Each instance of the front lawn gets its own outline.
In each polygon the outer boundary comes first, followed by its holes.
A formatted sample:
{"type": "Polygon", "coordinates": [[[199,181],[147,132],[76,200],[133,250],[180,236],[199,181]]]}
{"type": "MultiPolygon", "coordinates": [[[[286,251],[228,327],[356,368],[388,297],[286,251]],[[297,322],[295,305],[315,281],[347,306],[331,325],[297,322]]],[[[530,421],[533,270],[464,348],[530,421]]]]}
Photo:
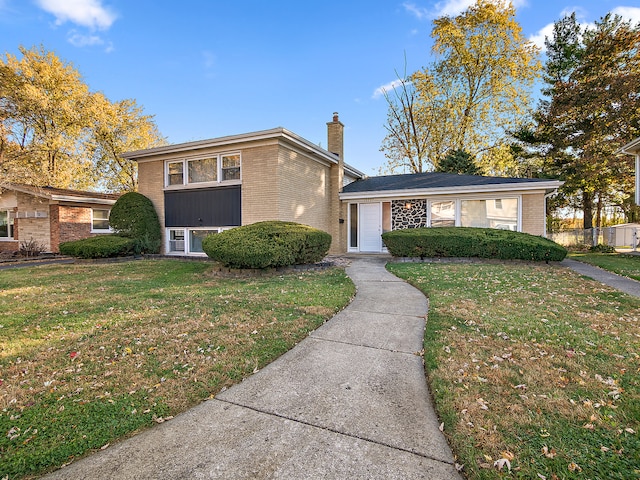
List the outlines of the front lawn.
{"type": "Polygon", "coordinates": [[[267,364],[292,347],[348,303],[356,289],[341,269],[250,279],[220,279],[207,274],[211,263],[162,260],[106,264],[86,264],[17,269],[0,272],[0,479],[12,480],[42,473],[136,431],[165,420],[210,397],[267,364]]]}
{"type": "Polygon", "coordinates": [[[604,269],[636,280],[640,280],[640,255],[612,253],[608,254],[602,253],[571,253],[570,258],[586,263],[594,265],[604,269]]]}
{"type": "Polygon", "coordinates": [[[519,478],[534,479],[640,479],[640,301],[560,267],[517,264],[389,264],[389,270],[420,288],[429,298],[429,312],[425,337],[425,359],[429,383],[444,428],[464,473],[471,479],[519,478]]]}

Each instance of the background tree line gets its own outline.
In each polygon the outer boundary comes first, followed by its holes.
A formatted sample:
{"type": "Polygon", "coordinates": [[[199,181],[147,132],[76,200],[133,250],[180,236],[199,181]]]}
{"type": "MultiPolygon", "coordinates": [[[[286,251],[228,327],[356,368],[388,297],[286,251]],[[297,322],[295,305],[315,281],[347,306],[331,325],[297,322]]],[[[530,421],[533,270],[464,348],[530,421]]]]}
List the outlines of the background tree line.
{"type": "Polygon", "coordinates": [[[132,99],[112,102],[99,92],[91,92],[76,69],[42,47],[28,49],[19,46],[20,57],[7,53],[0,60],[0,182],[13,182],[34,185],[87,190],[118,191],[134,191],[137,186],[137,165],[120,157],[123,152],[166,144],[151,116],[144,114],[142,108],[132,99]]]}
{"type": "Polygon", "coordinates": [[[478,0],[458,16],[437,18],[433,23],[432,62],[417,72],[399,79],[398,86],[385,94],[388,103],[387,134],[380,148],[389,160],[382,170],[389,172],[404,171],[412,172],[435,171],[503,176],[557,178],[565,182],[551,207],[570,207],[583,210],[584,228],[591,228],[594,217],[599,227],[604,205],[618,205],[631,221],[637,210],[633,205],[633,158],[615,153],[626,143],[640,135],[640,26],[608,14],[590,27],[581,27],[573,13],[555,22],[553,36],[545,41],[545,63],[540,62],[540,50],[523,36],[512,4],[496,0],[478,0]],[[541,98],[534,106],[533,87],[542,81],[541,98]]]}

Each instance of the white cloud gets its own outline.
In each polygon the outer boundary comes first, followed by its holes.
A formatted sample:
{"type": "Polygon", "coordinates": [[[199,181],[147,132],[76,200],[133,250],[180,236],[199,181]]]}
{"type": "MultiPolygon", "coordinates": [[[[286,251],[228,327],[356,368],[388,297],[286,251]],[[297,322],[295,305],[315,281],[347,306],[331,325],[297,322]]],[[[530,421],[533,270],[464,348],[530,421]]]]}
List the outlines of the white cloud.
{"type": "Polygon", "coordinates": [[[404,81],[397,79],[388,83],[377,88],[374,92],[372,96],[373,99],[377,99],[384,95],[388,92],[402,85],[404,81]]]}
{"type": "Polygon", "coordinates": [[[625,19],[629,20],[633,23],[636,24],[640,23],[640,8],[636,7],[629,7],[621,6],[613,9],[611,13],[619,15],[625,19]]]}
{"type": "Polygon", "coordinates": [[[84,35],[72,29],[67,36],[67,40],[73,45],[77,47],[93,46],[98,45],[103,45],[104,41],[99,37],[95,35],[84,35]]]}
{"type": "Polygon", "coordinates": [[[553,30],[554,24],[550,23],[545,26],[536,33],[530,36],[529,40],[541,49],[544,50],[545,48],[545,37],[553,38],[553,30]]]}
{"type": "Polygon", "coordinates": [[[404,2],[403,6],[405,10],[413,15],[419,20],[426,18],[430,18],[431,16],[428,9],[421,7],[416,6],[414,3],[404,2]]]}
{"type": "Polygon", "coordinates": [[[56,17],[56,24],[61,25],[66,22],[69,21],[78,25],[94,29],[106,30],[111,26],[118,16],[107,7],[102,5],[102,0],[37,0],[37,4],[44,10],[52,14],[56,17]]]}
{"type": "MultiPolygon", "coordinates": [[[[432,19],[444,16],[456,16],[476,3],[476,0],[444,0],[442,1],[436,2],[434,8],[432,9],[421,7],[411,2],[404,2],[403,6],[405,10],[413,15],[419,20],[428,19],[432,19]]],[[[513,0],[512,2],[515,8],[523,7],[528,4],[528,0],[513,0]]],[[[507,4],[508,4],[509,0],[495,0],[507,4]]]]}

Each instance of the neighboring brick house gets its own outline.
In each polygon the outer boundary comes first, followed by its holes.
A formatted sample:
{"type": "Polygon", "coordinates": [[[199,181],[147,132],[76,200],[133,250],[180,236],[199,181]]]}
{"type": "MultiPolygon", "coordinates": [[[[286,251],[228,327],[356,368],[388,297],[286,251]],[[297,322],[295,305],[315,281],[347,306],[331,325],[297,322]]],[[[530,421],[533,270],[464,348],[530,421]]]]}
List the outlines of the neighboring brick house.
{"type": "Polygon", "coordinates": [[[60,243],[89,237],[110,232],[108,221],[110,209],[120,195],[89,192],[14,184],[7,184],[0,187],[0,252],[17,252],[20,246],[32,241],[37,243],[45,251],[58,253],[60,243]]]}
{"type": "Polygon", "coordinates": [[[379,235],[386,230],[422,226],[453,225],[491,226],[545,235],[545,198],[562,184],[556,180],[513,179],[429,173],[365,178],[364,174],[344,163],[343,140],[344,127],[335,112],[332,121],[327,123],[328,149],[324,149],[284,128],[275,129],[173,145],[126,153],[123,158],[137,161],[139,192],[150,198],[156,208],[163,230],[163,253],[171,255],[203,255],[201,242],[204,236],[230,228],[265,220],[295,221],[329,232],[333,237],[330,253],[385,251],[379,235]],[[492,213],[480,213],[492,209],[492,213]]]}

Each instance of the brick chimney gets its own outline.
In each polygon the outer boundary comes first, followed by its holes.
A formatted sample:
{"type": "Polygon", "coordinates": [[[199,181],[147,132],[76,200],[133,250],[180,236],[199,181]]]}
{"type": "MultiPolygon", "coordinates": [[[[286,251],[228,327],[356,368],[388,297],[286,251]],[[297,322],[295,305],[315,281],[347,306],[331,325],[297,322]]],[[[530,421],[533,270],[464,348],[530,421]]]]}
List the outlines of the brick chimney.
{"type": "Polygon", "coordinates": [[[328,151],[338,156],[342,160],[344,161],[344,153],[343,149],[344,139],[344,125],[339,120],[338,112],[333,112],[333,121],[327,122],[328,146],[328,151]]]}
{"type": "Polygon", "coordinates": [[[336,155],[337,163],[331,166],[330,177],[330,227],[329,232],[333,237],[330,253],[342,253],[346,252],[346,221],[345,223],[346,208],[339,199],[339,193],[343,190],[344,176],[344,126],[339,120],[338,113],[334,111],[332,121],[327,123],[327,139],[328,151],[336,155]]]}

